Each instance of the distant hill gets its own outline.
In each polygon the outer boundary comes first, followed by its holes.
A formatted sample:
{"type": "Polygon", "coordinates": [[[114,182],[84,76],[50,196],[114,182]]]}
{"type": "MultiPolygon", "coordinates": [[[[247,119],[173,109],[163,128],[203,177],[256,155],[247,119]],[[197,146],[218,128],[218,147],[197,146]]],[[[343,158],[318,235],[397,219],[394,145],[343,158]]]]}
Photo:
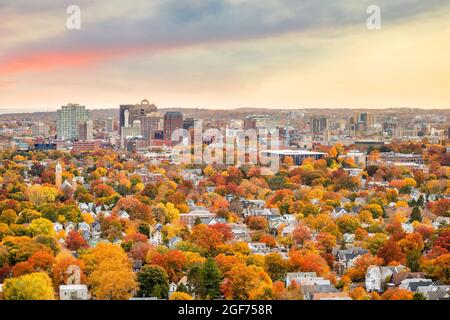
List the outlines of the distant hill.
{"type": "MultiPolygon", "coordinates": [[[[306,115],[319,115],[348,116],[357,112],[368,112],[375,115],[397,115],[403,118],[408,118],[419,115],[450,116],[450,109],[416,109],[400,108],[378,109],[352,109],[348,108],[344,109],[335,108],[323,109],[275,109],[251,107],[241,107],[241,108],[222,110],[217,109],[195,108],[159,108],[158,111],[164,113],[167,111],[179,111],[183,113],[185,118],[190,117],[198,118],[208,120],[219,120],[242,119],[246,116],[252,114],[266,114],[275,118],[285,118],[288,113],[297,114],[303,113],[306,115]]],[[[55,121],[56,117],[56,112],[28,112],[19,109],[19,112],[12,112],[8,113],[4,112],[14,110],[5,108],[0,110],[0,120],[15,119],[25,121],[55,121]]],[[[110,109],[90,109],[92,120],[102,120],[111,117],[118,122],[119,116],[119,109],[114,108],[110,109]]]]}

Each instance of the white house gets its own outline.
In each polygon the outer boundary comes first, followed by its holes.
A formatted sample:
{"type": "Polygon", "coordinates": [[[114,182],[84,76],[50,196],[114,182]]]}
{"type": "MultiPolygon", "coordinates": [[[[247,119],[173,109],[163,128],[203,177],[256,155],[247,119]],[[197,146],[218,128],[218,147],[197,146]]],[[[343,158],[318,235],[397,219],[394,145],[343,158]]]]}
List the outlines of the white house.
{"type": "Polygon", "coordinates": [[[383,292],[385,288],[385,284],[390,280],[393,275],[404,270],[406,268],[402,265],[393,267],[385,266],[375,266],[371,265],[373,266],[369,266],[366,272],[365,280],[366,292],[374,291],[383,292]]]}
{"type": "Polygon", "coordinates": [[[64,228],[62,224],[58,222],[54,223],[53,222],[53,227],[56,233],[60,233],[59,232],[64,230],[64,228]]]}
{"type": "Polygon", "coordinates": [[[60,300],[88,300],[89,296],[88,289],[86,285],[60,285],[59,288],[60,294],[59,292],[60,300]]]}

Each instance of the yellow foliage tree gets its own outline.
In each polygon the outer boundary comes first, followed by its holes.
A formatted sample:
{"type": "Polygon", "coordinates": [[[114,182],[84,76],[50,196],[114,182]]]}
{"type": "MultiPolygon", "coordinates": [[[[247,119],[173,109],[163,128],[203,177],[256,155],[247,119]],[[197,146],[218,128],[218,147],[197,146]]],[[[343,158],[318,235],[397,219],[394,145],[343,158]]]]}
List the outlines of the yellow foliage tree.
{"type": "Polygon", "coordinates": [[[182,292],[173,292],[170,297],[169,300],[193,300],[193,297],[186,293],[182,292]]]}
{"type": "Polygon", "coordinates": [[[49,276],[44,272],[37,272],[10,279],[6,279],[3,286],[3,295],[5,300],[54,300],[55,298],[52,282],[49,276]]]}

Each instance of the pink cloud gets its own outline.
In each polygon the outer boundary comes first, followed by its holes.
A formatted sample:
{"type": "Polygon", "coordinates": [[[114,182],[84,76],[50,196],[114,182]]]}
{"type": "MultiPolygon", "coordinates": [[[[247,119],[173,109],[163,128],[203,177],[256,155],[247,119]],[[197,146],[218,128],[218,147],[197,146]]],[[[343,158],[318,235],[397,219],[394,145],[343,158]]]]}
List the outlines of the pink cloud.
{"type": "Polygon", "coordinates": [[[0,62],[0,75],[7,75],[32,70],[45,70],[64,67],[79,67],[103,62],[110,59],[128,54],[135,50],[131,49],[125,50],[112,50],[99,49],[95,50],[85,50],[73,52],[48,52],[15,56],[7,58],[0,62]]]}

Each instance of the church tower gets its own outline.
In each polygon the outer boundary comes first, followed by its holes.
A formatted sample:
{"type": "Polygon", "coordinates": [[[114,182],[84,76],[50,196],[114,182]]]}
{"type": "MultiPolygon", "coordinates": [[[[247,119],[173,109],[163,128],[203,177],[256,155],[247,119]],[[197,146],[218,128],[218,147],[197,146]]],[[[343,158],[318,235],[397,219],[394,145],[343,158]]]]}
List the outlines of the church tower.
{"type": "Polygon", "coordinates": [[[59,160],[55,168],[55,183],[57,188],[59,189],[61,187],[62,181],[62,167],[60,163],[59,164],[59,160]]]}

